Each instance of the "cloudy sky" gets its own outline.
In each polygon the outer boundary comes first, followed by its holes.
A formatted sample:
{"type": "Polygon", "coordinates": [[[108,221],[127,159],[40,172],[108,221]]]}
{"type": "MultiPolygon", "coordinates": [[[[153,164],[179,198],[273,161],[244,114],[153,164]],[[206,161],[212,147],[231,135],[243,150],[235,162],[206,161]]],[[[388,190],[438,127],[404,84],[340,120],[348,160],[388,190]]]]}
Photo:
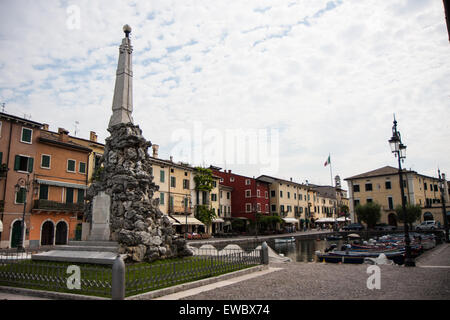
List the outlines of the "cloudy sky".
{"type": "Polygon", "coordinates": [[[0,0],[0,101],[5,103],[5,112],[48,124],[53,132],[62,126],[78,137],[89,138],[89,131],[95,131],[102,143],[109,134],[106,129],[110,118],[119,46],[123,37],[122,26],[128,23],[132,28],[134,87],[134,119],[147,139],[160,146],[160,157],[191,162],[196,165],[216,165],[250,177],[264,174],[321,184],[330,184],[330,169],[323,165],[330,153],[333,173],[344,178],[387,165],[397,166],[389,147],[394,112],[408,153],[404,166],[435,177],[438,166],[450,175],[450,46],[445,23],[443,4],[441,0],[271,0],[240,1],[236,0],[72,1],[50,1],[0,0]]]}

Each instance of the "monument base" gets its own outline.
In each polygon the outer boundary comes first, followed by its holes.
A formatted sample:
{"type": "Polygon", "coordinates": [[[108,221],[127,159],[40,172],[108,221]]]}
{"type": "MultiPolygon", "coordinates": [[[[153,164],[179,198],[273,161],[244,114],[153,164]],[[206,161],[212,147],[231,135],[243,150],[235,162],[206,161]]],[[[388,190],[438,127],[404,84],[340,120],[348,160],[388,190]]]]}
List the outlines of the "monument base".
{"type": "Polygon", "coordinates": [[[119,246],[117,242],[109,241],[70,241],[68,245],[57,246],[57,249],[32,255],[32,260],[39,261],[71,262],[72,263],[101,264],[112,265],[118,254],[119,246]]]}

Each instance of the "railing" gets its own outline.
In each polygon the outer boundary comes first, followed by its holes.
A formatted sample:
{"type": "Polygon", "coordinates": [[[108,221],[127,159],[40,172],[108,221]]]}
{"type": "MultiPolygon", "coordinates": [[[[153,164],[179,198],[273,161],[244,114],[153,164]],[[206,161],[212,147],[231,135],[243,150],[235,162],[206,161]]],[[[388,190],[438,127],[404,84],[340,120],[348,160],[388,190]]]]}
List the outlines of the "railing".
{"type": "Polygon", "coordinates": [[[65,203],[47,200],[44,200],[40,199],[38,200],[34,200],[34,202],[33,209],[42,210],[66,211],[75,211],[82,212],[84,209],[84,203],[65,203]]]}
{"type": "Polygon", "coordinates": [[[194,248],[194,256],[176,259],[162,260],[150,263],[142,263],[125,265],[121,262],[122,267],[117,269],[119,257],[113,266],[108,265],[81,264],[69,262],[31,261],[31,254],[50,249],[52,247],[31,250],[26,248],[24,252],[13,249],[0,250],[0,285],[77,294],[91,295],[109,298],[117,298],[117,288],[123,288],[124,293],[120,298],[159,289],[223,274],[262,264],[268,264],[268,256],[267,245],[263,245],[263,249],[244,250],[240,249],[225,249],[218,251],[214,249],[201,249],[194,248]],[[80,287],[75,289],[70,287],[71,277],[74,273],[73,266],[78,267],[80,271],[79,283],[80,287]]]}

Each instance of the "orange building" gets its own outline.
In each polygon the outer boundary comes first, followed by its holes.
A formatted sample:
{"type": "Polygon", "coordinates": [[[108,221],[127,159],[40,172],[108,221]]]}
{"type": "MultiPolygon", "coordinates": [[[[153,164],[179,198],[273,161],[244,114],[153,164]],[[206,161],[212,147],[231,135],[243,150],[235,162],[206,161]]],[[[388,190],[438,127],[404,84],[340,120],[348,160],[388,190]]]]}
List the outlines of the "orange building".
{"type": "Polygon", "coordinates": [[[3,224],[3,231],[0,235],[0,247],[7,248],[18,247],[22,233],[21,222],[25,210],[25,233],[23,237],[23,245],[33,247],[44,245],[66,244],[69,239],[81,238],[81,225],[84,208],[84,195],[88,185],[90,148],[71,141],[66,130],[59,128],[58,133],[47,130],[48,126],[32,121],[0,112],[0,159],[2,164],[0,168],[0,218],[3,224]]]}

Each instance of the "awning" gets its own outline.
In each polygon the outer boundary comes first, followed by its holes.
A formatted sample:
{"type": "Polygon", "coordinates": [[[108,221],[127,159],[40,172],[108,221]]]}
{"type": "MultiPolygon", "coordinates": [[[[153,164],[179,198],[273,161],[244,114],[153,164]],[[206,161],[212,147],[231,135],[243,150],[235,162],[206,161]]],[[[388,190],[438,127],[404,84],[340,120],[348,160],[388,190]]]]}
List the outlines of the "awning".
{"type": "Polygon", "coordinates": [[[287,223],[291,223],[296,224],[294,223],[299,223],[298,219],[292,218],[286,217],[288,218],[281,218],[287,223]]]}
{"type": "Polygon", "coordinates": [[[3,224],[1,220],[0,221],[0,232],[3,232],[3,224]]]}
{"type": "Polygon", "coordinates": [[[231,221],[227,220],[227,222],[226,220],[224,226],[228,226],[232,224],[231,221]]]}
{"type": "Polygon", "coordinates": [[[314,222],[317,223],[331,223],[335,222],[335,219],[331,218],[322,218],[318,219],[314,222]]]}
{"type": "Polygon", "coordinates": [[[341,218],[337,218],[336,221],[341,222],[347,221],[351,221],[351,219],[349,218],[343,217],[339,217],[341,218]]]}
{"type": "Polygon", "coordinates": [[[179,223],[174,219],[171,217],[167,215],[167,216],[169,220],[172,224],[173,225],[180,225],[180,223],[179,223]]]}
{"type": "Polygon", "coordinates": [[[221,223],[226,222],[222,219],[220,218],[216,218],[211,221],[214,223],[221,223]]]}
{"type": "Polygon", "coordinates": [[[37,183],[46,185],[63,187],[79,189],[83,189],[85,190],[89,187],[86,185],[71,183],[64,182],[51,180],[36,179],[37,183]]]}
{"type": "Polygon", "coordinates": [[[190,216],[187,216],[187,222],[186,221],[186,216],[182,215],[173,215],[172,217],[177,220],[180,224],[181,225],[187,224],[190,225],[204,225],[202,222],[195,218],[190,216]]]}

